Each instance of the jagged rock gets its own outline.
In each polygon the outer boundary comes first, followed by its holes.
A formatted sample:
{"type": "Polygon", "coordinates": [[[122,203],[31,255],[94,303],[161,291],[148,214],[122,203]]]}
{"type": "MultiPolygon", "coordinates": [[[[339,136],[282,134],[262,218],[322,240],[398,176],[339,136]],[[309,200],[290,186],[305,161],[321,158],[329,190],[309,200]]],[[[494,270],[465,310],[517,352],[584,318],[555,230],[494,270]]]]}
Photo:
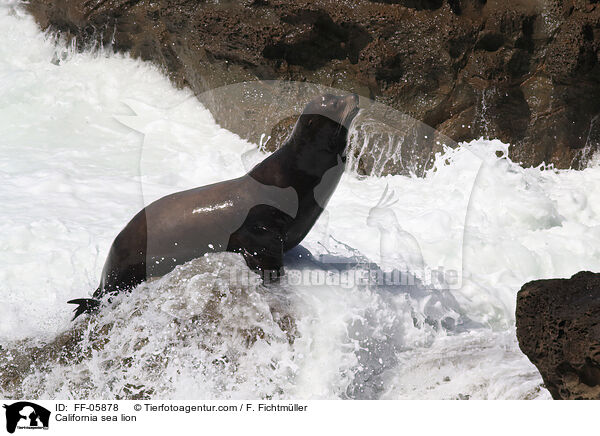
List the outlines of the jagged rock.
{"type": "Polygon", "coordinates": [[[539,280],[525,284],[518,293],[516,314],[517,334],[521,349],[537,367],[541,374],[545,384],[554,399],[600,399],[600,274],[581,272],[568,279],[539,280]]]}
{"type": "MultiPolygon", "coordinates": [[[[282,79],[311,83],[357,92],[421,121],[456,141],[493,136],[513,145],[510,156],[526,165],[553,163],[560,168],[581,167],[600,144],[600,62],[600,5],[594,0],[525,0],[502,2],[495,0],[318,0],[255,0],[212,2],[193,0],[30,0],[27,7],[44,29],[51,28],[77,39],[82,45],[99,43],[161,65],[177,86],[189,86],[204,102],[221,125],[258,144],[260,136],[297,111],[313,94],[290,92],[277,98],[278,108],[258,103],[259,95],[238,94],[235,100],[223,100],[205,91],[236,83],[259,80],[268,89],[268,80],[282,79]]],[[[407,172],[409,168],[422,167],[439,148],[421,144],[420,139],[411,145],[414,162],[386,166],[383,172],[407,172]]],[[[371,173],[375,156],[358,166],[362,172],[371,173]]]]}

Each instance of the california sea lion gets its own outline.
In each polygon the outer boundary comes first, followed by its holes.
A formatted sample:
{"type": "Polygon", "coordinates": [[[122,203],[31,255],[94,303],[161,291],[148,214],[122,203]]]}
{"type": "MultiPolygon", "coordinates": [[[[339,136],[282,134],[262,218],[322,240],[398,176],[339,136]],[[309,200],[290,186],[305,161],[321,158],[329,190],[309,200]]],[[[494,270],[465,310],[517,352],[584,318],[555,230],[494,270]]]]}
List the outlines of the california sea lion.
{"type": "Polygon", "coordinates": [[[152,203],[138,213],[117,236],[112,245],[103,269],[100,285],[91,299],[76,299],[68,302],[77,305],[74,318],[99,306],[99,299],[104,295],[130,290],[148,278],[162,276],[181,264],[210,252],[225,251],[241,253],[250,269],[276,277],[283,272],[283,253],[298,245],[307,234],[322,212],[339,181],[344,169],[348,127],[358,111],[358,95],[352,94],[345,97],[326,95],[315,98],[307,105],[284,145],[242,177],[169,195],[152,203]]]}

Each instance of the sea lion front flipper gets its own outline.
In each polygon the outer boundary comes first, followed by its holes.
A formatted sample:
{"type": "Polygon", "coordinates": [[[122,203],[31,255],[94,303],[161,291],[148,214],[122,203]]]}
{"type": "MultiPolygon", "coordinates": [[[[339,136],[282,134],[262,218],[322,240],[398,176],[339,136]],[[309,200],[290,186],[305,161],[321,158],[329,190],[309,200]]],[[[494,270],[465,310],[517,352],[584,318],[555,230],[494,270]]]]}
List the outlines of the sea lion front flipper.
{"type": "Polygon", "coordinates": [[[253,208],[242,226],[231,236],[228,246],[228,251],[238,252],[242,254],[249,268],[259,273],[265,282],[276,281],[283,273],[283,253],[286,226],[290,218],[284,213],[270,206],[260,205],[253,208]]]}
{"type": "Polygon", "coordinates": [[[242,243],[239,251],[244,258],[248,267],[254,271],[259,273],[265,282],[270,282],[277,281],[283,273],[283,239],[282,235],[264,226],[258,226],[248,229],[248,233],[240,242],[246,242],[245,239],[251,240],[251,244],[242,243]]]}

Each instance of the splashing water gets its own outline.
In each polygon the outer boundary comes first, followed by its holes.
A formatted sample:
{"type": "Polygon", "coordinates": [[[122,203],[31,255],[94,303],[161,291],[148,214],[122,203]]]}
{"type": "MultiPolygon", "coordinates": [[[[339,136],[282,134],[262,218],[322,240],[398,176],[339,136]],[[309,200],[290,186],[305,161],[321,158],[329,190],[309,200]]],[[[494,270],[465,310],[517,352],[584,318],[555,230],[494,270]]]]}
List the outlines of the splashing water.
{"type": "Polygon", "coordinates": [[[257,281],[231,281],[231,272],[249,273],[239,256],[223,252],[185,264],[161,279],[140,285],[132,294],[119,296],[101,314],[71,323],[67,300],[94,291],[112,238],[143,205],[167,193],[234,177],[265,157],[255,146],[216,125],[209,112],[186,91],[176,90],[153,66],[118,55],[78,53],[40,33],[31,19],[5,6],[0,12],[0,201],[3,206],[0,237],[0,396],[14,398],[550,398],[536,370],[519,351],[514,332],[515,296],[522,284],[532,279],[569,276],[582,269],[600,270],[600,192],[600,167],[595,165],[580,172],[521,167],[509,160],[508,146],[497,141],[477,140],[437,155],[433,167],[423,178],[399,176],[358,177],[352,172],[346,173],[323,215],[303,244],[314,256],[305,263],[293,260],[289,268],[314,273],[333,260],[339,270],[360,271],[381,260],[381,226],[366,223],[388,185],[399,201],[384,204],[401,228],[415,240],[426,268],[458,271],[461,285],[448,289],[421,285],[341,284],[337,282],[287,283],[266,288],[257,281]]]}

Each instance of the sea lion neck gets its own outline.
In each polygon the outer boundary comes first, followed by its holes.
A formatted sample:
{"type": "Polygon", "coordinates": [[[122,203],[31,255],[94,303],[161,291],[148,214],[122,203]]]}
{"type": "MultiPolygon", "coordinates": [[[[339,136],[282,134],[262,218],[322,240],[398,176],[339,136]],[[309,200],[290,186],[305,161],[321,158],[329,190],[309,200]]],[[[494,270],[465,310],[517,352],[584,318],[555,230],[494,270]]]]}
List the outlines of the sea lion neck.
{"type": "Polygon", "coordinates": [[[273,153],[267,158],[258,164],[248,172],[248,175],[264,185],[269,185],[284,188],[296,185],[293,181],[299,182],[295,176],[296,175],[295,160],[290,158],[293,151],[287,141],[284,145],[273,153]]]}
{"type": "Polygon", "coordinates": [[[276,186],[282,188],[293,187],[298,193],[313,189],[320,183],[323,176],[330,168],[334,167],[339,163],[334,153],[326,152],[321,155],[315,156],[309,145],[293,141],[291,137],[283,146],[255,167],[247,174],[262,184],[276,186]],[[305,160],[301,158],[303,152],[309,154],[305,160]]]}

